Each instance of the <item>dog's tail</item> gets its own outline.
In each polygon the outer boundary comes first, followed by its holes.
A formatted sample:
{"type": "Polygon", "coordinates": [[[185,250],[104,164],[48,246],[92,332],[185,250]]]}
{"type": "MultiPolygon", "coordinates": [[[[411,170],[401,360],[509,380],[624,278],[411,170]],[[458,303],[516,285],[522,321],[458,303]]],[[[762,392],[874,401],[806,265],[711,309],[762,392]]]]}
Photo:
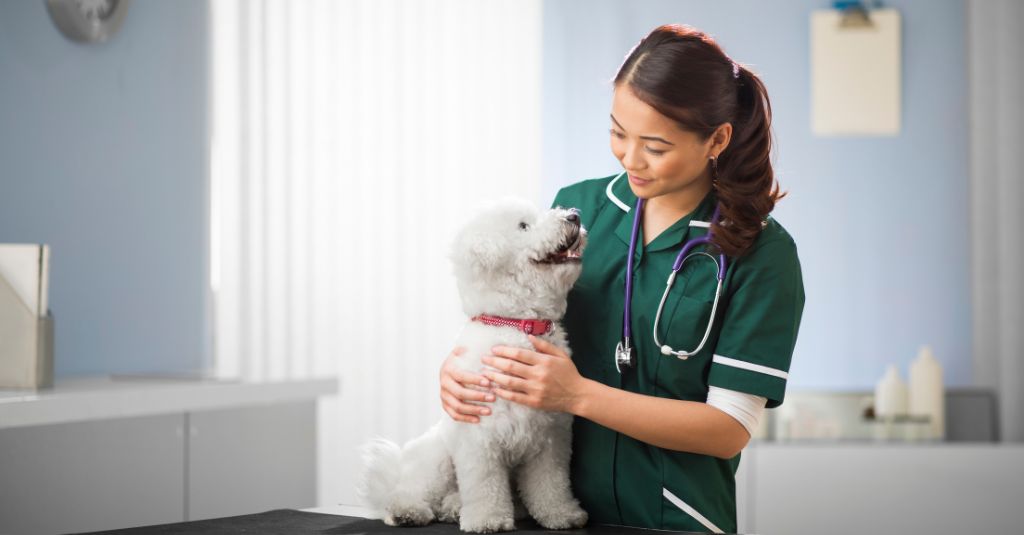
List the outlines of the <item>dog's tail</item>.
{"type": "Polygon", "coordinates": [[[362,502],[379,514],[383,514],[387,505],[387,500],[394,488],[398,485],[401,473],[401,449],[397,444],[382,438],[376,438],[361,447],[360,452],[362,460],[363,471],[359,478],[356,491],[362,502]]]}

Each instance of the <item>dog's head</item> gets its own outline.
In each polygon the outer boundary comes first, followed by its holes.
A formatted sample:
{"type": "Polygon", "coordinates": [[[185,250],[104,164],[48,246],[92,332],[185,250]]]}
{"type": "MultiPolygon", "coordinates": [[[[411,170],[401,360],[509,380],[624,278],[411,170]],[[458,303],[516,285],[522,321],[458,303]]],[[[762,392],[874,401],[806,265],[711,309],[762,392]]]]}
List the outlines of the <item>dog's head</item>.
{"type": "Polygon", "coordinates": [[[586,234],[574,209],[559,208],[540,211],[531,202],[515,199],[507,199],[486,207],[474,216],[459,232],[454,242],[451,255],[464,310],[470,317],[481,314],[558,319],[564,314],[567,294],[579,276],[586,234]]]}

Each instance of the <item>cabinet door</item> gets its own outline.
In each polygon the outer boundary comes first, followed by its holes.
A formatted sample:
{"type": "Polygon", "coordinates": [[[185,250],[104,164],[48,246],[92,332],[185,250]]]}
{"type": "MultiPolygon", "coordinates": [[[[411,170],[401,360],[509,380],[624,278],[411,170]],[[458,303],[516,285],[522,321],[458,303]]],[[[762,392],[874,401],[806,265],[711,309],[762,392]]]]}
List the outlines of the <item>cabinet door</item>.
{"type": "Polygon", "coordinates": [[[735,475],[737,527],[738,533],[754,533],[751,519],[754,502],[751,496],[752,488],[752,474],[756,472],[757,448],[752,445],[743,450],[739,466],[735,475]]]}
{"type": "Polygon", "coordinates": [[[194,520],[254,513],[273,509],[312,507],[316,505],[316,401],[308,401],[246,408],[190,413],[187,417],[190,430],[188,469],[188,520],[194,520]]]}
{"type": "Polygon", "coordinates": [[[168,415],[4,429],[0,431],[0,532],[21,534],[93,531],[182,521],[184,506],[184,415],[168,415]]]}
{"type": "Polygon", "coordinates": [[[1020,533],[1024,518],[1020,496],[1024,495],[1024,449],[1016,445],[943,445],[759,445],[756,452],[755,475],[751,483],[754,512],[750,528],[758,533],[856,535],[867,533],[1020,533]]]}

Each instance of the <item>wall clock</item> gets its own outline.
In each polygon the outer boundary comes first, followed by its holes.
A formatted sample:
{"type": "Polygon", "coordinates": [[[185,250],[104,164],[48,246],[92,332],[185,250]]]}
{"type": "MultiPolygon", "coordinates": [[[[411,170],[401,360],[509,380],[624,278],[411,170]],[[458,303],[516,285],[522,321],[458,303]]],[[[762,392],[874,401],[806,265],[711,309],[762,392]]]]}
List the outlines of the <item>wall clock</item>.
{"type": "Polygon", "coordinates": [[[90,43],[106,41],[117,32],[123,22],[130,0],[47,0],[46,4],[51,18],[55,24],[65,36],[77,42],[90,43]]]}

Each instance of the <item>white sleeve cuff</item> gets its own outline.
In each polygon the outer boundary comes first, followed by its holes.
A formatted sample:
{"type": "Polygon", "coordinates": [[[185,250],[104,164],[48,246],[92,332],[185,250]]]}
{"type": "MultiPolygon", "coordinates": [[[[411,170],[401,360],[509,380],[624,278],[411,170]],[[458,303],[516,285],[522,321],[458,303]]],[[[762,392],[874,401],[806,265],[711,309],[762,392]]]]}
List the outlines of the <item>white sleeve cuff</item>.
{"type": "Polygon", "coordinates": [[[707,400],[707,404],[724,412],[739,422],[748,432],[752,436],[757,428],[761,417],[766,407],[767,398],[717,387],[710,386],[707,400]]]}

